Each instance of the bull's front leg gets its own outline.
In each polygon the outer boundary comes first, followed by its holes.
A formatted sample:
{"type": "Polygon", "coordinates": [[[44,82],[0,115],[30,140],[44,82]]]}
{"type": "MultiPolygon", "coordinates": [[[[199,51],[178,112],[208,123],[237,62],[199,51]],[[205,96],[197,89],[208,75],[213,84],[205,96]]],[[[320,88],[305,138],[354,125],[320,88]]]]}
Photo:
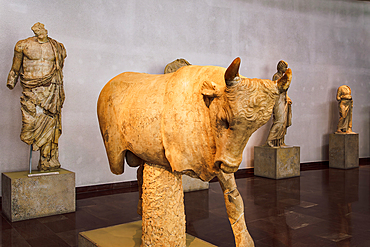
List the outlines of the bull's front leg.
{"type": "Polygon", "coordinates": [[[227,212],[230,223],[232,227],[233,233],[235,238],[235,242],[237,247],[249,247],[254,246],[254,242],[249,233],[246,226],[244,215],[244,206],[242,198],[238,191],[237,186],[235,180],[234,174],[228,174],[221,172],[217,177],[224,193],[224,198],[227,212]]]}

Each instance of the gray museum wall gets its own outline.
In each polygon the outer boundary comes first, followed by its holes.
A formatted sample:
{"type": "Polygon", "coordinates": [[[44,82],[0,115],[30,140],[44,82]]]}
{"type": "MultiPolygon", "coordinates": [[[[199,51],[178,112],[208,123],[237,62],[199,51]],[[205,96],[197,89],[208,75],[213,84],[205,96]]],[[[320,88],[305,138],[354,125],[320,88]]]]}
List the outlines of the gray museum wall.
{"type": "MultiPolygon", "coordinates": [[[[288,130],[286,144],[301,146],[301,162],[308,162],[328,160],[329,133],[334,133],[338,119],[337,103],[335,99],[337,88],[345,83],[351,87],[354,100],[353,121],[353,130],[360,134],[360,157],[370,157],[370,99],[370,6],[369,2],[317,0],[197,0],[183,1],[179,0],[75,1],[20,0],[16,1],[0,0],[0,83],[0,102],[1,106],[0,129],[0,172],[28,170],[29,147],[20,140],[21,118],[19,98],[22,90],[20,84],[11,92],[5,85],[12,61],[14,45],[19,40],[33,35],[30,28],[37,21],[44,23],[49,32],[49,36],[63,43],[67,50],[68,56],[65,61],[64,76],[66,99],[62,113],[63,134],[60,139],[60,160],[63,168],[76,172],[76,186],[82,186],[136,180],[136,170],[126,166],[125,174],[119,176],[111,174],[99,129],[96,112],[96,104],[99,93],[106,82],[119,73],[126,71],[153,73],[162,73],[166,64],[178,58],[186,58],[191,64],[204,65],[215,65],[225,67],[237,56],[242,58],[241,74],[247,77],[270,78],[276,71],[276,63],[282,59],[288,62],[293,71],[293,80],[288,93],[293,101],[293,124],[288,130]]],[[[241,168],[253,167],[253,147],[265,143],[271,121],[252,136],[245,150],[241,168]]],[[[34,151],[33,168],[36,169],[39,154],[34,151]]]]}

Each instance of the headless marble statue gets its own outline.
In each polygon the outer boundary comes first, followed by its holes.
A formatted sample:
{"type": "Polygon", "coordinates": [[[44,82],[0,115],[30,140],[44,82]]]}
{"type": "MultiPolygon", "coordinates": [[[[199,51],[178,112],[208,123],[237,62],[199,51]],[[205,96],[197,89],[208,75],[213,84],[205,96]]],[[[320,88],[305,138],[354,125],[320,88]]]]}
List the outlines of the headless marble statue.
{"type": "MultiPolygon", "coordinates": [[[[291,99],[287,96],[287,89],[285,90],[279,90],[279,95],[276,100],[273,110],[273,123],[270,130],[267,140],[267,145],[271,147],[278,147],[285,146],[285,141],[284,141],[287,129],[292,123],[291,121],[292,117],[291,105],[292,103],[291,99]]],[[[275,81],[279,79],[283,76],[287,69],[289,64],[282,60],[277,64],[277,72],[273,76],[272,80],[275,81]]]]}
{"type": "Polygon", "coordinates": [[[353,134],[352,127],[352,114],[353,102],[351,94],[351,90],[349,86],[345,85],[343,85],[338,88],[337,93],[336,100],[337,98],[339,109],[339,114],[340,116],[338,124],[336,133],[343,134],[353,134]]]}
{"type": "Polygon", "coordinates": [[[35,36],[19,41],[15,44],[13,63],[7,79],[7,87],[12,90],[17,83],[19,76],[23,91],[21,98],[22,126],[21,135],[21,140],[28,144],[35,151],[40,150],[40,159],[38,165],[38,170],[43,171],[53,170],[60,167],[58,149],[58,139],[62,132],[61,123],[61,110],[65,97],[63,86],[63,79],[62,70],[66,53],[64,45],[50,38],[47,31],[42,23],[36,23],[31,28],[35,36]]]}

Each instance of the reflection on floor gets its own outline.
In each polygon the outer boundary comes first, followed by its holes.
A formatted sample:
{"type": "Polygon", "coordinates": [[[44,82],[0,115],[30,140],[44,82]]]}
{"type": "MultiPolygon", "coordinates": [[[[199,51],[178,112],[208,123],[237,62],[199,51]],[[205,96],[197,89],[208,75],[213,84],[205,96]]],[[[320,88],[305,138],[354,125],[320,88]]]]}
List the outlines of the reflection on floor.
{"type": "MultiPolygon", "coordinates": [[[[244,200],[247,224],[256,246],[370,246],[370,165],[365,165],[358,168],[349,170],[327,169],[303,171],[300,177],[281,180],[275,180],[259,177],[237,178],[238,188],[244,200]]],[[[72,213],[12,223],[1,217],[0,246],[46,246],[50,247],[77,246],[77,237],[79,232],[140,220],[136,212],[136,206],[138,198],[138,192],[126,192],[128,193],[109,194],[96,196],[77,200],[77,211],[72,213]]],[[[218,183],[211,183],[209,190],[185,193],[185,200],[187,219],[187,229],[188,233],[218,246],[235,246],[231,229],[227,217],[224,205],[222,192],[218,183]]]]}

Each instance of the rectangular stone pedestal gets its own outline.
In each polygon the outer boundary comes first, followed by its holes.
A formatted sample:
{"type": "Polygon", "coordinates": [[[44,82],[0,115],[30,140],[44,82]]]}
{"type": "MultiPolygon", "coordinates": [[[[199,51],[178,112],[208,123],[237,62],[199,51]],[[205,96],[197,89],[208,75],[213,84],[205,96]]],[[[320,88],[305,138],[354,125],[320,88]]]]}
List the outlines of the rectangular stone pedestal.
{"type": "Polygon", "coordinates": [[[329,134],[329,167],[334,168],[347,169],[352,168],[359,167],[359,134],[329,134]]]}
{"type": "MultiPolygon", "coordinates": [[[[29,219],[53,215],[72,212],[75,212],[75,173],[64,169],[58,169],[59,174],[28,177],[28,171],[2,173],[2,210],[6,217],[12,222],[29,219]]],[[[43,173],[36,171],[32,171],[32,173],[43,173]]]]}
{"type": "Polygon", "coordinates": [[[275,148],[267,146],[254,146],[254,175],[264,177],[275,179],[279,179],[300,176],[300,147],[294,146],[290,146],[275,148]]]}
{"type": "MultiPolygon", "coordinates": [[[[141,241],[141,227],[142,221],[133,222],[94,230],[88,231],[80,232],[78,238],[78,247],[140,247],[141,241]]],[[[215,246],[188,234],[186,234],[186,246],[189,247],[215,247],[215,246]]]]}

